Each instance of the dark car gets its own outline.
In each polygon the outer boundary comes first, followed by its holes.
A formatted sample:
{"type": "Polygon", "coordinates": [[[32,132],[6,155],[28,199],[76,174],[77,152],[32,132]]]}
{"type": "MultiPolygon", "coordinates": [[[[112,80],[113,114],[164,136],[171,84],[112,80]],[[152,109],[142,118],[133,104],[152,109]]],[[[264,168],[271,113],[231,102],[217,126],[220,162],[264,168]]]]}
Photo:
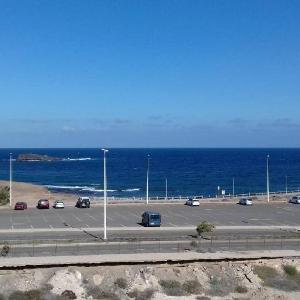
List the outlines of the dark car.
{"type": "Polygon", "coordinates": [[[142,214],[142,225],[146,227],[160,227],[161,225],[161,217],[160,213],[156,212],[147,211],[142,214]]]}
{"type": "Polygon", "coordinates": [[[27,209],[27,203],[25,202],[17,202],[15,205],[14,209],[17,210],[23,210],[27,209]]]}
{"type": "Polygon", "coordinates": [[[50,205],[49,206],[49,201],[46,199],[42,199],[38,201],[37,208],[40,209],[49,209],[50,205]]]}
{"type": "Polygon", "coordinates": [[[90,208],[90,201],[89,197],[79,197],[75,206],[78,208],[90,208]]]}

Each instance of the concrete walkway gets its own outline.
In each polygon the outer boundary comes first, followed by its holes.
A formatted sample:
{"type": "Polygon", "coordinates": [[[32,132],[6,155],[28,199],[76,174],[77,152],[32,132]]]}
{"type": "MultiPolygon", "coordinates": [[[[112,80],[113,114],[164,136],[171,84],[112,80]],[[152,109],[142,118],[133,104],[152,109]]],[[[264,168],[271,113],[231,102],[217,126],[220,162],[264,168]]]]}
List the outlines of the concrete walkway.
{"type": "MultiPolygon", "coordinates": [[[[27,228],[21,229],[23,228],[15,229],[1,229],[0,233],[29,233],[52,232],[78,232],[82,231],[91,232],[102,232],[104,227],[96,227],[92,228],[92,227],[87,228],[87,227],[80,228],[66,227],[60,228],[35,228],[31,229],[27,228]]],[[[187,226],[165,227],[147,227],[147,228],[140,226],[135,227],[108,227],[107,230],[112,232],[115,231],[143,231],[147,232],[154,231],[165,231],[163,232],[172,231],[179,231],[196,230],[196,226],[187,226]]],[[[263,225],[261,226],[244,225],[240,226],[215,226],[216,230],[242,230],[240,231],[247,230],[295,230],[300,231],[300,226],[290,226],[286,225],[278,226],[273,225],[267,226],[263,225]]]]}

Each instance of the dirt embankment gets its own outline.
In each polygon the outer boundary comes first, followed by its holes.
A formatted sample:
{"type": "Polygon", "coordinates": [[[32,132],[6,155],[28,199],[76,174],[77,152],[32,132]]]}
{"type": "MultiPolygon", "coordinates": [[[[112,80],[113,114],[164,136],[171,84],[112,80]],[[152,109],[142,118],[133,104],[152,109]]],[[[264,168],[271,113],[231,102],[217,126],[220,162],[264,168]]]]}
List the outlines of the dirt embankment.
{"type": "MultiPolygon", "coordinates": [[[[17,182],[13,182],[12,187],[12,207],[17,202],[22,201],[27,202],[27,206],[36,206],[39,199],[49,199],[51,202],[57,200],[62,200],[66,202],[66,203],[70,203],[75,204],[77,197],[76,195],[60,193],[51,193],[46,187],[38,185],[27,183],[17,182]]],[[[9,186],[9,181],[0,181],[0,187],[9,186]]]]}
{"type": "Polygon", "coordinates": [[[171,299],[179,299],[216,300],[225,299],[229,300],[264,299],[285,299],[289,300],[300,299],[300,259],[275,259],[271,260],[244,261],[240,262],[218,262],[196,263],[172,265],[164,264],[148,266],[144,265],[84,267],[12,270],[2,270],[0,278],[0,299],[22,299],[26,300],[33,299],[37,300],[42,299],[56,300],[69,299],[108,299],[141,300],[154,299],[158,300],[171,299]]]}

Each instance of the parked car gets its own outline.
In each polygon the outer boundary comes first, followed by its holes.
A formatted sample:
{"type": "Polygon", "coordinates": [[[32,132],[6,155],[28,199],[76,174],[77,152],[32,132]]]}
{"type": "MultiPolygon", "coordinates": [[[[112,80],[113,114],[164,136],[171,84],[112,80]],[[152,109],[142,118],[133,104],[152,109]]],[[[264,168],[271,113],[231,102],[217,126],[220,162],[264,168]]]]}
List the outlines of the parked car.
{"type": "Polygon", "coordinates": [[[90,198],[88,197],[79,197],[75,206],[78,208],[90,208],[90,198]]]}
{"type": "Polygon", "coordinates": [[[253,205],[253,202],[251,198],[242,198],[239,200],[239,204],[242,205],[250,206],[253,205]]]}
{"type": "Polygon", "coordinates": [[[200,204],[199,200],[195,198],[189,198],[186,202],[185,204],[191,206],[199,206],[200,204]]]}
{"type": "Polygon", "coordinates": [[[53,208],[64,208],[65,206],[64,207],[64,202],[60,200],[58,200],[54,202],[53,208]]]}
{"type": "Polygon", "coordinates": [[[46,199],[42,199],[38,201],[37,208],[40,209],[49,209],[50,205],[49,206],[49,201],[46,199]]]}
{"type": "Polygon", "coordinates": [[[23,210],[27,209],[27,203],[25,202],[17,202],[15,205],[14,209],[17,210],[23,210]]]}
{"type": "Polygon", "coordinates": [[[156,212],[146,211],[142,214],[142,225],[146,227],[160,227],[161,225],[161,217],[160,213],[156,212]]]}
{"type": "Polygon", "coordinates": [[[299,204],[300,204],[300,195],[296,195],[298,196],[294,196],[291,198],[289,200],[290,203],[299,204]]]}

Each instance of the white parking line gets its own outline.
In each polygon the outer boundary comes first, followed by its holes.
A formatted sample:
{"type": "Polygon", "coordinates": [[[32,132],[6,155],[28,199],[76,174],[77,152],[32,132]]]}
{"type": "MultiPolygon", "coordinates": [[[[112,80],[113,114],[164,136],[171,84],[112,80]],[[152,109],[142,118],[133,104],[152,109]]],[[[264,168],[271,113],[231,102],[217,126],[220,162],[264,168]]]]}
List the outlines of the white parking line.
{"type": "Polygon", "coordinates": [[[96,218],[91,215],[87,213],[85,214],[95,221],[98,221],[96,218]]]}
{"type": "Polygon", "coordinates": [[[83,221],[74,214],[72,214],[75,219],[80,222],[81,222],[83,221]]]}
{"type": "Polygon", "coordinates": [[[178,227],[178,226],[170,222],[169,223],[170,225],[174,227],[178,227]]]}
{"type": "Polygon", "coordinates": [[[33,225],[30,225],[31,229],[34,229],[33,225]]]}
{"type": "Polygon", "coordinates": [[[51,225],[49,225],[50,229],[53,229],[53,226],[51,225]]]}

